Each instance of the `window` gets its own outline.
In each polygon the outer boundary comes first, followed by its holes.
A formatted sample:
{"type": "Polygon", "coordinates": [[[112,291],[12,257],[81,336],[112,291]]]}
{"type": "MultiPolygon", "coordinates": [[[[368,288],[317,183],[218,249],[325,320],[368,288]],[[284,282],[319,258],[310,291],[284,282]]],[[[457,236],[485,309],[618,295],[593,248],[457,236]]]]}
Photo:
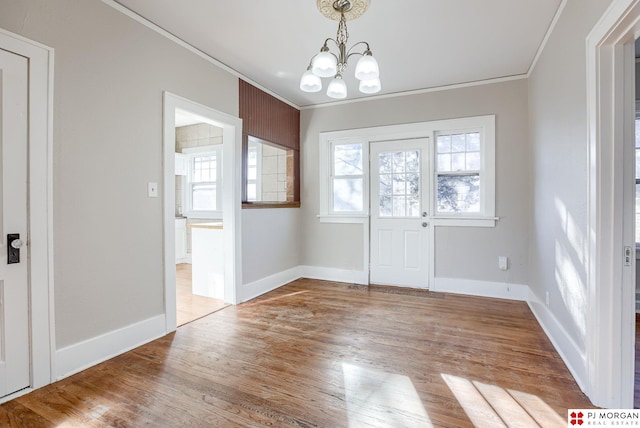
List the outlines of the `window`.
{"type": "Polygon", "coordinates": [[[210,146],[187,149],[183,149],[183,153],[187,156],[188,167],[187,176],[187,180],[185,180],[184,205],[188,209],[186,211],[187,217],[196,218],[219,218],[222,213],[222,190],[222,145],[217,146],[210,146]]]}
{"type": "Polygon", "coordinates": [[[363,143],[334,143],[332,146],[332,172],[330,177],[332,193],[332,212],[337,213],[360,213],[364,212],[364,184],[363,143]]]}
{"type": "Polygon", "coordinates": [[[436,133],[436,186],[437,190],[436,205],[436,213],[472,213],[476,214],[480,212],[480,180],[481,158],[481,135],[479,131],[471,132],[445,133],[436,133]]]}
{"type": "MultiPolygon", "coordinates": [[[[398,152],[403,158],[394,159],[395,153],[382,160],[381,167],[388,169],[374,172],[380,174],[381,200],[390,216],[401,211],[410,216],[418,212],[414,200],[416,188],[411,187],[419,173],[424,175],[429,191],[424,206],[427,217],[431,218],[431,225],[495,227],[495,115],[466,118],[330,132],[320,134],[319,160],[320,164],[320,220],[324,222],[364,222],[369,215],[369,149],[370,143],[428,138],[429,150],[428,156],[421,160],[409,158],[407,154],[398,152]],[[420,171],[415,170],[415,165],[420,165],[420,171]]],[[[640,192],[638,207],[640,213],[640,192]]]]}

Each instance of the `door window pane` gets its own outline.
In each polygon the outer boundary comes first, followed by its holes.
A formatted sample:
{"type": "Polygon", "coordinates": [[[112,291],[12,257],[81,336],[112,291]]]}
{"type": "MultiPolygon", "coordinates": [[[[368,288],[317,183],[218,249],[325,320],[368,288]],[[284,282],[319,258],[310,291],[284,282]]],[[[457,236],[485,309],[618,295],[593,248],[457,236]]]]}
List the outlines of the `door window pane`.
{"type": "Polygon", "coordinates": [[[416,150],[403,152],[383,153],[378,155],[379,169],[378,179],[379,189],[379,203],[378,212],[380,217],[420,217],[420,152],[416,150]]]}

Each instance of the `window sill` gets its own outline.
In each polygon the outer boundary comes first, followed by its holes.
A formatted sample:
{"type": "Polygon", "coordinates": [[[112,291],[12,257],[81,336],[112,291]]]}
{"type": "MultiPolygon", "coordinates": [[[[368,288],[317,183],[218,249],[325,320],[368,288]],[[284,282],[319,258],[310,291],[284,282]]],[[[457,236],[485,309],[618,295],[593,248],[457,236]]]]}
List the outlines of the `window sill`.
{"type": "Polygon", "coordinates": [[[260,209],[281,208],[300,208],[301,204],[300,202],[242,202],[242,209],[260,209]]]}
{"type": "Polygon", "coordinates": [[[317,217],[321,223],[333,223],[356,224],[364,224],[368,221],[369,217],[368,215],[331,215],[325,214],[323,215],[318,215],[317,217]]]}

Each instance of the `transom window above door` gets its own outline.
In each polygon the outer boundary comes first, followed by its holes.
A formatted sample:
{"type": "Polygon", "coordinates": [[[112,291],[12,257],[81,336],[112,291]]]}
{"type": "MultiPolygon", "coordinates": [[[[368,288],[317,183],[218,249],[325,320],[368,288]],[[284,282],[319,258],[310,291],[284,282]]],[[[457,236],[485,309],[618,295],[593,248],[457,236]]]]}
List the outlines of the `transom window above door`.
{"type": "Polygon", "coordinates": [[[379,183],[375,200],[380,202],[376,214],[382,216],[429,216],[435,225],[495,226],[495,116],[491,115],[413,124],[320,133],[320,220],[324,222],[359,222],[371,215],[369,187],[372,173],[377,175],[379,183]],[[380,170],[370,171],[372,163],[369,156],[370,144],[382,141],[408,140],[414,138],[424,138],[428,140],[427,156],[420,156],[419,152],[391,151],[379,154],[380,158],[375,160],[380,170]],[[428,186],[427,199],[422,202],[422,207],[418,206],[416,196],[420,191],[420,182],[428,186]]]}

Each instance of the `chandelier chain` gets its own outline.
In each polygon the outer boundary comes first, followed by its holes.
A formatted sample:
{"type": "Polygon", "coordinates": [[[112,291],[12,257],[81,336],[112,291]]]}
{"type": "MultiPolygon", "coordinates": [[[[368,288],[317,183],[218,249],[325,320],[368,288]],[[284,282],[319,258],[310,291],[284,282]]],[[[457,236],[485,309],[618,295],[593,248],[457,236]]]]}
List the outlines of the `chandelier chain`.
{"type": "Polygon", "coordinates": [[[336,37],[338,44],[342,44],[346,45],[349,36],[347,27],[346,23],[346,19],[344,13],[341,13],[341,17],[340,19],[336,37]]]}

